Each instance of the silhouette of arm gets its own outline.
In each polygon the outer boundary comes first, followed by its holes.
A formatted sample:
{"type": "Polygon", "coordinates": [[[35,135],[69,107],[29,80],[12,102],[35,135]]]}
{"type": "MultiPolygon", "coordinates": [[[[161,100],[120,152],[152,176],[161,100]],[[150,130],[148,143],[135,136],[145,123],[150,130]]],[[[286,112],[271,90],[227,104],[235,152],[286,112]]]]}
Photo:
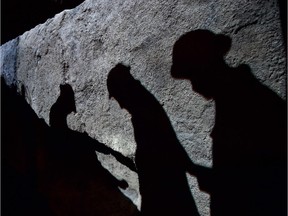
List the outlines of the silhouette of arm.
{"type": "Polygon", "coordinates": [[[111,150],[110,154],[116,158],[119,162],[126,166],[131,170],[137,173],[137,169],[135,165],[133,160],[127,157],[126,157],[120,153],[111,149],[111,150]]]}
{"type": "Polygon", "coordinates": [[[130,158],[126,157],[122,154],[121,153],[116,151],[111,148],[106,146],[105,144],[98,142],[98,141],[91,138],[90,138],[86,132],[85,131],[85,136],[86,134],[88,138],[89,137],[89,142],[93,149],[95,151],[108,155],[110,154],[115,157],[117,161],[118,161],[129,168],[131,170],[135,172],[137,172],[137,170],[133,160],[130,158]]]}
{"type": "Polygon", "coordinates": [[[212,186],[215,180],[213,172],[213,169],[198,165],[194,163],[189,159],[188,165],[186,170],[189,174],[197,177],[198,182],[199,186],[202,191],[211,192],[212,188],[212,186]]]}

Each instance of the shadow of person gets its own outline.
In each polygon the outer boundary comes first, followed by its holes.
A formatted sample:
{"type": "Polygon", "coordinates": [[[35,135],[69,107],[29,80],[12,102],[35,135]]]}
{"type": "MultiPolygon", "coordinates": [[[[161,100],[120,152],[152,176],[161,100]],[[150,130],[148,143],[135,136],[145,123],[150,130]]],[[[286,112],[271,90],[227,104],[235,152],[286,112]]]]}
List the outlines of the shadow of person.
{"type": "Polygon", "coordinates": [[[207,30],[195,30],[182,35],[176,42],[173,49],[173,64],[171,70],[172,77],[179,79],[186,79],[191,82],[193,90],[207,99],[214,99],[216,108],[215,124],[211,135],[213,142],[213,169],[209,170],[198,166],[191,171],[198,179],[200,187],[211,194],[211,212],[213,216],[238,215],[286,215],[286,186],[287,176],[286,155],[287,151],[286,144],[286,103],[272,91],[258,81],[253,75],[247,65],[241,65],[236,68],[232,68],[227,65],[223,58],[230,48],[231,40],[228,36],[215,34],[207,30]]]}
{"type": "Polygon", "coordinates": [[[43,120],[39,118],[24,98],[25,91],[23,87],[22,95],[17,94],[16,87],[10,88],[6,85],[3,78],[1,79],[1,186],[1,205],[2,203],[1,214],[6,215],[13,215],[74,216],[84,215],[89,216],[95,215],[104,216],[117,216],[138,215],[139,212],[134,204],[125,196],[121,193],[118,187],[126,188],[128,183],[116,179],[105,169],[101,165],[96,156],[95,150],[103,153],[112,155],[123,164],[135,170],[134,164],[118,152],[116,152],[91,138],[85,133],[80,133],[69,129],[66,122],[66,117],[71,111],[75,111],[74,93],[70,85],[60,85],[61,94],[51,109],[50,116],[50,128],[43,120]]]}
{"type": "Polygon", "coordinates": [[[48,188],[52,202],[57,202],[61,204],[65,209],[59,214],[72,215],[137,215],[138,211],[131,201],[121,193],[118,187],[125,189],[128,185],[125,180],[118,180],[105,169],[101,165],[97,158],[95,151],[105,154],[110,154],[127,166],[136,171],[133,161],[127,158],[94,139],[90,138],[87,133],[82,133],[74,131],[68,128],[66,119],[68,114],[76,111],[73,89],[69,84],[60,85],[60,95],[55,103],[51,108],[50,113],[50,120],[51,130],[49,142],[49,147],[47,144],[48,160],[49,158],[46,178],[46,185],[51,185],[48,188]]]}
{"type": "Polygon", "coordinates": [[[135,159],[136,166],[138,171],[141,197],[142,195],[141,214],[144,215],[199,215],[193,198],[191,194],[185,173],[191,162],[187,154],[179,142],[168,118],[164,110],[154,96],[142,86],[140,82],[134,79],[130,72],[130,68],[118,63],[110,72],[107,80],[107,84],[109,95],[117,100],[121,108],[126,109],[132,116],[131,120],[134,128],[134,134],[137,145],[135,159]]]}

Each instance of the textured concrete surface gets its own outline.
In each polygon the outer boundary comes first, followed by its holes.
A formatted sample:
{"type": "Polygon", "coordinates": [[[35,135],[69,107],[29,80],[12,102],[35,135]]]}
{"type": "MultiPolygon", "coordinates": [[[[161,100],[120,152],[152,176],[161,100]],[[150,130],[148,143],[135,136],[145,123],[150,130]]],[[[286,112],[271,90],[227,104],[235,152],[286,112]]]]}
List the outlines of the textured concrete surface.
{"type": "MultiPolygon", "coordinates": [[[[77,112],[68,116],[68,124],[71,129],[82,132],[86,131],[90,136],[128,157],[133,158],[136,148],[130,114],[113,99],[109,99],[106,83],[108,73],[119,61],[131,67],[131,74],[143,84],[157,99],[162,105],[170,119],[179,140],[194,163],[207,167],[213,166],[211,131],[214,124],[215,110],[213,101],[207,101],[200,95],[192,91],[190,83],[186,81],[173,79],[170,74],[173,45],[181,35],[192,30],[205,29],[232,37],[232,46],[226,57],[227,64],[234,67],[243,63],[248,64],[256,78],[275,92],[282,98],[286,98],[286,64],[284,44],[279,17],[277,1],[222,0],[218,1],[207,0],[203,1],[174,0],[164,1],[148,0],[130,1],[114,0],[108,3],[103,0],[87,0],[73,10],[66,10],[1,47],[1,60],[2,74],[9,85],[15,83],[20,90],[23,85],[26,91],[26,99],[39,117],[49,123],[49,112],[59,95],[59,84],[69,83],[74,89],[77,112]]],[[[137,175],[106,156],[98,155],[103,165],[120,179],[124,178],[130,185],[125,193],[140,208],[140,198],[138,192],[137,175]]],[[[196,178],[189,176],[188,180],[200,214],[209,216],[209,195],[198,190],[196,178]]]]}

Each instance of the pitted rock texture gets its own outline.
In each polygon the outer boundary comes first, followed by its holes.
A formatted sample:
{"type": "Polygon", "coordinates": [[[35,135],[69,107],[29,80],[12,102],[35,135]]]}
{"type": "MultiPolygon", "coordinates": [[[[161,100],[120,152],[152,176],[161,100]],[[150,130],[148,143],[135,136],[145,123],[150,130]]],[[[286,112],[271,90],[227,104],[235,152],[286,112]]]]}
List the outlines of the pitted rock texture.
{"type": "MultiPolygon", "coordinates": [[[[113,98],[109,99],[106,82],[109,71],[119,62],[131,66],[131,73],[163,106],[171,122],[179,140],[194,163],[207,167],[213,167],[211,130],[214,124],[215,113],[214,102],[205,100],[202,96],[192,91],[189,81],[173,79],[170,74],[173,45],[181,35],[192,30],[201,29],[206,29],[218,34],[223,34],[232,38],[232,46],[226,56],[226,62],[233,67],[243,63],[249,65],[253,73],[259,81],[274,91],[282,98],[286,98],[286,64],[284,43],[281,30],[277,1],[268,1],[230,0],[212,1],[164,0],[166,1],[146,0],[133,1],[113,0],[108,3],[104,0],[86,0],[83,4],[71,10],[66,10],[17,38],[1,46],[2,66],[2,73],[8,84],[15,83],[20,90],[23,85],[26,91],[26,99],[39,117],[44,119],[48,124],[50,109],[59,96],[59,85],[66,83],[71,85],[75,93],[76,113],[70,114],[67,119],[69,127],[74,130],[87,133],[93,138],[128,157],[133,158],[136,148],[130,114],[125,110],[120,108],[119,104],[113,98]]],[[[188,178],[200,215],[209,215],[209,196],[199,191],[196,181],[188,178]]],[[[134,172],[128,170],[116,178],[132,179],[126,181],[134,183],[127,190],[138,191],[134,172]]],[[[139,206],[139,196],[128,192],[128,196],[139,206]]],[[[99,156],[103,159],[102,165],[113,172],[115,168],[110,164],[105,166],[106,160],[117,163],[99,156]]]]}

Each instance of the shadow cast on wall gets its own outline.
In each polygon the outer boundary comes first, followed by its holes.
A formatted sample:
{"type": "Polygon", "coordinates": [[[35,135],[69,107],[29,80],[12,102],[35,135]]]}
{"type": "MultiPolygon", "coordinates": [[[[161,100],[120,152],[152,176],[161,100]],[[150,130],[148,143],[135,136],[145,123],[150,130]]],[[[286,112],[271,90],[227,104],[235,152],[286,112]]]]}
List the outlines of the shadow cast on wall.
{"type": "Polygon", "coordinates": [[[78,215],[118,215],[138,215],[138,211],[131,201],[121,193],[118,187],[125,189],[128,185],[125,180],[120,181],[103,168],[97,158],[95,151],[113,155],[125,165],[135,170],[134,162],[129,159],[91,138],[85,133],[76,132],[69,129],[66,122],[66,118],[69,113],[76,111],[73,91],[70,85],[60,85],[61,94],[50,110],[50,121],[51,127],[47,126],[44,121],[38,118],[22,96],[16,94],[16,90],[8,88],[2,80],[1,86],[2,92],[2,103],[1,107],[2,125],[6,126],[1,128],[2,136],[2,183],[2,215],[17,215],[21,214],[34,215],[78,215]]]}
{"type": "Polygon", "coordinates": [[[135,161],[137,170],[132,160],[109,148],[85,134],[70,130],[67,125],[66,118],[68,114],[76,110],[73,91],[70,85],[61,85],[59,98],[50,110],[50,128],[37,116],[21,96],[15,94],[16,90],[8,88],[2,80],[2,91],[1,118],[2,145],[2,215],[17,215],[25,213],[32,215],[117,215],[139,215],[138,209],[117,189],[127,187],[127,183],[116,179],[102,167],[96,156],[95,151],[113,155],[117,160],[138,173],[142,200],[141,215],[199,215],[186,178],[186,172],[197,177],[201,189],[211,194],[211,216],[241,215],[282,216],[286,215],[287,188],[286,103],[255,78],[247,65],[241,65],[236,68],[229,67],[222,58],[230,49],[231,39],[224,35],[218,35],[206,30],[195,30],[184,35],[174,44],[171,74],[176,79],[187,79],[191,82],[193,90],[207,99],[214,99],[216,107],[215,125],[211,135],[213,142],[213,168],[209,169],[193,164],[178,140],[165,111],[153,95],[131,76],[129,67],[119,64],[110,71],[107,81],[107,85],[110,96],[116,99],[121,107],[126,109],[131,115],[137,149],[135,161]]]}
{"type": "Polygon", "coordinates": [[[168,118],[164,110],[161,105],[152,94],[143,87],[139,81],[134,79],[130,72],[130,68],[121,64],[117,64],[110,72],[107,80],[107,84],[109,95],[117,100],[120,106],[128,111],[133,116],[131,120],[134,128],[134,134],[137,145],[135,159],[139,178],[140,192],[142,197],[141,214],[146,216],[151,215],[199,215],[195,202],[190,191],[186,176],[187,171],[192,162],[179,142],[168,118]]]}
{"type": "Polygon", "coordinates": [[[279,96],[259,82],[253,75],[247,65],[241,65],[236,68],[232,68],[227,65],[222,57],[230,50],[231,39],[224,35],[217,35],[207,30],[196,30],[187,33],[180,37],[175,44],[173,50],[173,63],[170,74],[175,78],[189,80],[194,91],[200,94],[207,99],[214,99],[216,108],[215,124],[211,136],[213,140],[213,166],[212,170],[196,165],[191,171],[198,179],[200,187],[211,194],[211,216],[240,215],[270,215],[286,215],[287,176],[287,148],[286,131],[287,127],[286,104],[279,96]]]}

